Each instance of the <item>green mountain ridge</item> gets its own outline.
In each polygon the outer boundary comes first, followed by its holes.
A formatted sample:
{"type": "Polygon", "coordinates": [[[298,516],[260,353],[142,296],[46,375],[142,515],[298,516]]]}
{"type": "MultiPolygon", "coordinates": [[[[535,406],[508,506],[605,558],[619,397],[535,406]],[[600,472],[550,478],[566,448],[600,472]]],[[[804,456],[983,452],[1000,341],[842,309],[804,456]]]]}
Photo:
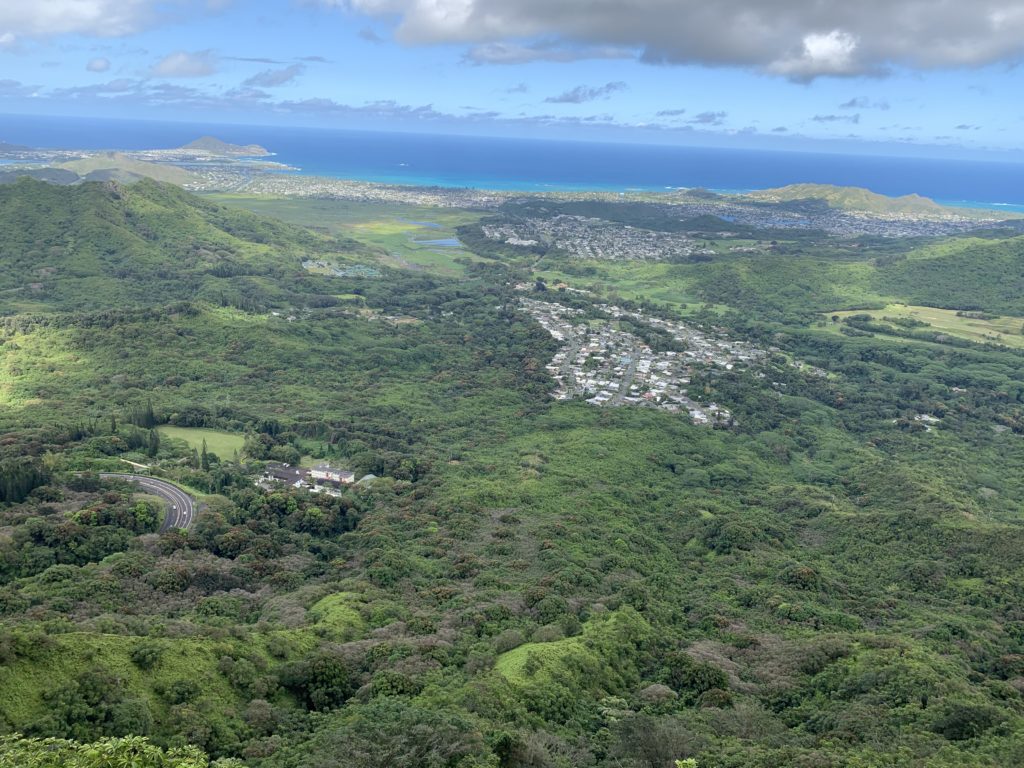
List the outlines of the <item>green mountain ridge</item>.
{"type": "Polygon", "coordinates": [[[948,213],[952,210],[929,198],[914,194],[897,197],[890,197],[873,192],[864,188],[804,183],[747,193],[743,196],[758,200],[777,202],[809,200],[821,200],[838,209],[884,214],[937,214],[948,213]]]}
{"type": "Polygon", "coordinates": [[[180,299],[230,297],[243,300],[247,292],[276,293],[285,301],[283,291],[259,288],[259,284],[302,273],[302,259],[328,254],[344,261],[345,253],[362,247],[353,242],[316,235],[304,229],[210,203],[172,186],[145,179],[129,185],[112,182],[92,182],[62,187],[28,179],[0,188],[0,310],[54,307],[85,309],[115,306],[152,305],[180,299]]]}
{"type": "Polygon", "coordinates": [[[136,181],[142,178],[149,178],[157,181],[170,183],[180,186],[194,180],[194,175],[186,170],[175,166],[138,160],[117,152],[105,152],[77,160],[69,161],[58,166],[78,173],[88,180],[115,180],[123,183],[136,181]],[[104,171],[110,178],[106,179],[91,178],[91,176],[104,171]]]}

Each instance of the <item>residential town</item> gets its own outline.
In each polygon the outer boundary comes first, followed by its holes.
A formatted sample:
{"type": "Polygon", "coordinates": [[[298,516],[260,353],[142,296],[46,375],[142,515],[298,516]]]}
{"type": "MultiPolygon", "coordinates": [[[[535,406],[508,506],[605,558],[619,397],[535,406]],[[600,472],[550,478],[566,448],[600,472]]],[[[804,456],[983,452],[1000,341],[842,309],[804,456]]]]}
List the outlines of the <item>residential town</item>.
{"type": "MultiPolygon", "coordinates": [[[[798,205],[764,196],[754,197],[743,194],[718,194],[696,189],[680,188],[658,192],[623,192],[583,191],[538,193],[453,187],[400,185],[302,174],[301,169],[264,157],[228,156],[189,146],[169,149],[122,149],[115,152],[118,158],[181,168],[189,172],[192,178],[181,186],[195,192],[229,192],[270,196],[395,203],[492,211],[507,205],[543,200],[554,202],[570,201],[639,202],[657,205],[670,217],[681,220],[710,216],[759,229],[812,229],[843,236],[871,235],[893,237],[950,235],[991,226],[1003,220],[996,212],[986,218],[951,209],[934,212],[880,213],[832,208],[827,205],[798,205]]],[[[531,240],[564,243],[557,246],[580,258],[668,259],[679,253],[696,253],[698,247],[685,234],[657,232],[601,220],[572,216],[518,218],[511,232],[492,231],[494,238],[514,245],[529,244],[531,240]]],[[[0,162],[10,171],[37,169],[104,154],[96,150],[30,148],[0,143],[0,162]]]]}
{"type": "Polygon", "coordinates": [[[483,225],[482,231],[490,239],[517,246],[532,246],[542,242],[567,253],[574,258],[624,260],[667,260],[699,254],[714,255],[714,251],[703,247],[699,242],[684,234],[654,231],[583,216],[558,215],[551,218],[510,219],[507,223],[483,225]]]}
{"type": "Polygon", "coordinates": [[[682,322],[663,319],[605,304],[596,306],[608,319],[585,320],[583,311],[560,304],[522,297],[518,305],[563,345],[546,368],[558,384],[552,396],[562,401],[583,396],[589,404],[600,406],[634,405],[655,407],[674,413],[687,413],[694,423],[710,425],[735,423],[732,414],[717,403],[699,402],[689,396],[688,387],[695,370],[718,367],[726,370],[754,364],[768,353],[745,342],[717,338],[682,322]],[[679,346],[678,350],[657,351],[637,336],[619,328],[620,319],[644,324],[668,334],[679,346]]]}

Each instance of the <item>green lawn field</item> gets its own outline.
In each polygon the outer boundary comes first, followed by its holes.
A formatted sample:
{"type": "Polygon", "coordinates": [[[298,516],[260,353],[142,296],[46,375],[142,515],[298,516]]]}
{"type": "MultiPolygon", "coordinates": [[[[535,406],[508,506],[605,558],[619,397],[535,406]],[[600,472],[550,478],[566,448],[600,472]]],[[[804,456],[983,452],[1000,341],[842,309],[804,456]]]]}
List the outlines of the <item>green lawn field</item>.
{"type": "Polygon", "coordinates": [[[233,457],[235,451],[242,452],[244,441],[244,436],[218,430],[199,428],[189,428],[166,425],[157,428],[162,437],[184,440],[191,447],[201,451],[203,441],[205,438],[208,450],[223,459],[229,459],[233,457]]]}
{"type": "Polygon", "coordinates": [[[999,316],[993,319],[988,319],[958,315],[956,310],[942,309],[931,307],[902,304],[890,304],[879,310],[854,310],[831,313],[841,318],[861,314],[869,314],[873,319],[882,321],[886,318],[908,318],[927,323],[930,328],[922,329],[938,331],[954,337],[980,343],[995,343],[1017,348],[1024,348],[1024,318],[1008,316],[999,316]]]}

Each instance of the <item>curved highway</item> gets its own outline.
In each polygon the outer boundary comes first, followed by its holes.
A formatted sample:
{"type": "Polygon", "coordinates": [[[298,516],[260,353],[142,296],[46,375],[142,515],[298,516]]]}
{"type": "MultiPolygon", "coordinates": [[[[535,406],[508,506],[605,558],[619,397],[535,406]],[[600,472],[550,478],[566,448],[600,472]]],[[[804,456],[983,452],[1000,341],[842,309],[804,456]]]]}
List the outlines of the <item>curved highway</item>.
{"type": "Polygon", "coordinates": [[[100,477],[105,478],[126,480],[138,486],[146,493],[157,496],[164,500],[167,510],[165,518],[159,529],[162,533],[173,528],[188,529],[193,522],[195,510],[193,501],[189,496],[176,486],[168,482],[150,476],[122,473],[100,473],[100,477]]]}

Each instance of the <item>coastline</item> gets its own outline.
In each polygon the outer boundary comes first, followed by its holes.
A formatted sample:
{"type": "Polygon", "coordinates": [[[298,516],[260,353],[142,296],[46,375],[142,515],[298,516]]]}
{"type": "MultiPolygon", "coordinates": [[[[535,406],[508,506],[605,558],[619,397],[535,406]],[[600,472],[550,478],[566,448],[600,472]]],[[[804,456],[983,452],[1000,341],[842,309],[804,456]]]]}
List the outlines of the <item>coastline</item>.
{"type": "MultiPolygon", "coordinates": [[[[328,170],[321,168],[312,169],[293,165],[279,160],[280,169],[270,169],[269,174],[396,187],[473,191],[485,193],[514,194],[567,194],[634,195],[671,195],[699,189],[725,196],[743,195],[765,191],[771,187],[728,188],[678,185],[658,185],[598,183],[581,181],[551,182],[533,182],[509,179],[459,177],[328,170]]],[[[933,199],[945,208],[1001,213],[1024,214],[1024,203],[995,202],[968,200],[933,199]]]]}

